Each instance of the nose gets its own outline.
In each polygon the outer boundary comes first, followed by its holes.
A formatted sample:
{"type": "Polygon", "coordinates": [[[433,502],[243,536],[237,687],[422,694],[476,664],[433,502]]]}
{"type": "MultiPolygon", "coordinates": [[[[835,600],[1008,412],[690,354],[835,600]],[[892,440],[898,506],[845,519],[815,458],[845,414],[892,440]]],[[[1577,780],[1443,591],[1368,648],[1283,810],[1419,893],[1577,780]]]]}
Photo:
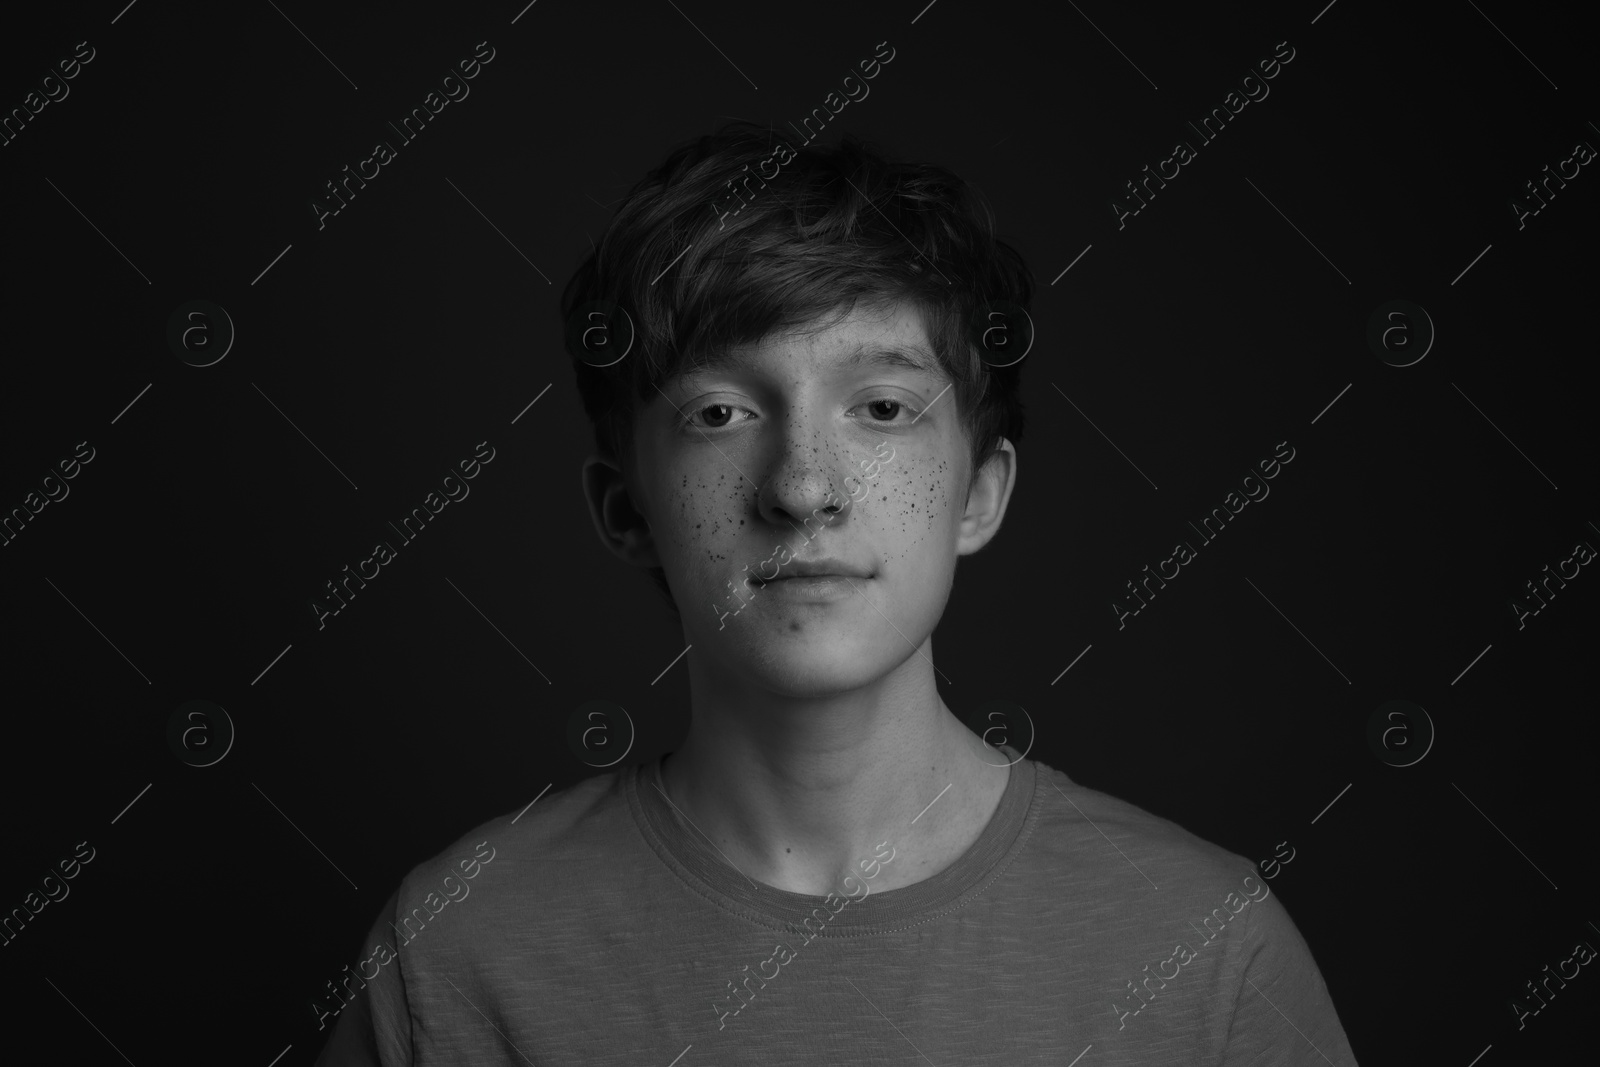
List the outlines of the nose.
{"type": "Polygon", "coordinates": [[[791,528],[808,537],[823,527],[837,526],[848,518],[853,502],[850,496],[823,466],[812,462],[781,465],[765,482],[758,496],[758,507],[763,518],[779,529],[791,528]]]}

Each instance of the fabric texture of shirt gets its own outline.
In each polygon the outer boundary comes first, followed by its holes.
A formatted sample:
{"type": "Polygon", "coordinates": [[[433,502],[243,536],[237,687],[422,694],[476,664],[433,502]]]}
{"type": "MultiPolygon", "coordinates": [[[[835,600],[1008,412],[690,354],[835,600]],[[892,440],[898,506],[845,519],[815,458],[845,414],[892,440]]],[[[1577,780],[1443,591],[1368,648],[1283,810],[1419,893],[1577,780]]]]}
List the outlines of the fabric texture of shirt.
{"type": "Polygon", "coordinates": [[[1356,1064],[1312,954],[1282,905],[1247,861],[1123,800],[1074,784],[1064,773],[1005,749],[1013,763],[1002,799],[982,834],[949,868],[909,886],[873,892],[871,879],[895,859],[893,837],[860,862],[861,875],[827,899],[784,891],[744,877],[676,811],[660,788],[660,760],[595,777],[486,823],[407,875],[381,912],[337,998],[331,992],[318,1012],[332,1030],[318,1067],[548,1067],[908,1065],[1037,1065],[1087,1067],[1356,1064]]]}

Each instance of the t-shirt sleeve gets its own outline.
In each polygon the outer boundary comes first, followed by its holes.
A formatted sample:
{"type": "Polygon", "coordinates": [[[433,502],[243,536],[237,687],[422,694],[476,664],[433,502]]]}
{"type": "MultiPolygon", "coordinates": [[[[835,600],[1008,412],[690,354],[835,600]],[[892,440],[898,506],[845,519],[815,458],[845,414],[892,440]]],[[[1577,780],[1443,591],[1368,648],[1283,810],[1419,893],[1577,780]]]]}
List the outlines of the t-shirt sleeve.
{"type": "Polygon", "coordinates": [[[1250,905],[1250,918],[1242,944],[1233,1012],[1219,1067],[1353,1067],[1357,1064],[1327,989],[1308,946],[1275,894],[1250,905]]]}
{"type": "Polygon", "coordinates": [[[341,1013],[314,1067],[411,1067],[412,1059],[410,1019],[400,956],[392,954],[387,963],[380,965],[379,944],[395,950],[390,924],[396,916],[399,893],[398,887],[385,904],[361,948],[362,965],[378,966],[378,973],[361,988],[341,1013]]]}

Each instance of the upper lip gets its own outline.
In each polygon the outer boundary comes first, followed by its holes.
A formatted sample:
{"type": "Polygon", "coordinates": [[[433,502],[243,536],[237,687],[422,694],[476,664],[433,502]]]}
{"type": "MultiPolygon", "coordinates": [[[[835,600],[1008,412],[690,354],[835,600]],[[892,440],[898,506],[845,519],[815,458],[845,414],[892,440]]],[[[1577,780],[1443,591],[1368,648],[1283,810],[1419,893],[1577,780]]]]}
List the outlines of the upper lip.
{"type": "Polygon", "coordinates": [[[792,560],[787,564],[779,568],[779,573],[766,581],[773,581],[794,577],[823,576],[841,576],[867,578],[871,576],[868,569],[839,560],[828,559],[809,561],[792,560]]]}

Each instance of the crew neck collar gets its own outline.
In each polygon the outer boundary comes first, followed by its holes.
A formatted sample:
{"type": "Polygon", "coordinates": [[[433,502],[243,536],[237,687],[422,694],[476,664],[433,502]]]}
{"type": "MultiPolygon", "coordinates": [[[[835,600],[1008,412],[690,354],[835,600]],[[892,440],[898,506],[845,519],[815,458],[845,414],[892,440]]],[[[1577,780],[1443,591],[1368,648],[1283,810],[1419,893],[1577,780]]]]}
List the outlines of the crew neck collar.
{"type": "Polygon", "coordinates": [[[662,862],[690,889],[729,913],[774,930],[791,930],[811,918],[810,930],[818,928],[816,913],[830,916],[821,928],[821,936],[864,936],[893,931],[923,922],[960,907],[989,888],[1022,849],[1038,817],[1037,795],[1043,780],[1033,763],[1009,746],[999,746],[1011,764],[1008,782],[997,807],[978,838],[949,866],[933,876],[907,886],[850,899],[842,886],[835,889],[835,899],[785,891],[740,874],[664,795],[661,772],[663,757],[629,768],[623,775],[624,792],[640,833],[662,862]]]}

